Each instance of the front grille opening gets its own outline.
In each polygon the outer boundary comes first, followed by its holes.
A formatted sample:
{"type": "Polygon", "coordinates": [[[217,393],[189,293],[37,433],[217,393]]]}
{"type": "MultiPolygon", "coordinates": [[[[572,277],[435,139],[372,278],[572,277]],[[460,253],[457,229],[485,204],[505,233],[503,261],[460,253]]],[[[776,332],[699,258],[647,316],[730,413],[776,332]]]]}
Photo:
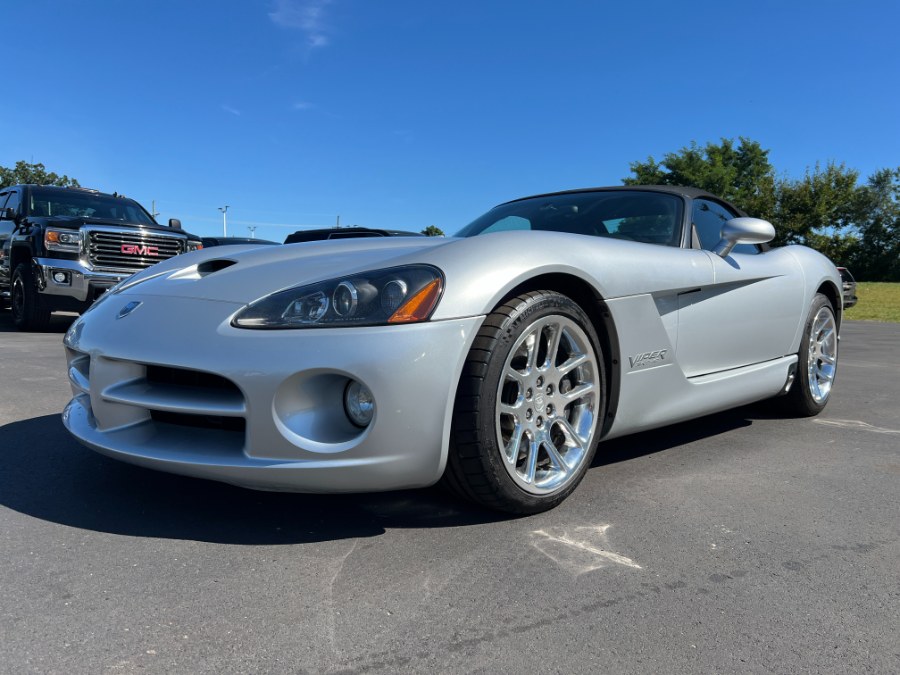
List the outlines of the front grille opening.
{"type": "Polygon", "coordinates": [[[97,269],[103,269],[127,271],[137,271],[184,252],[185,244],[183,237],[159,234],[142,230],[131,230],[115,231],[89,228],[88,251],[89,262],[97,269]]]}
{"type": "Polygon", "coordinates": [[[241,417],[233,417],[206,415],[199,415],[179,413],[165,411],[151,410],[151,419],[157,422],[185,427],[245,433],[246,427],[246,420],[241,417]]]}
{"type": "Polygon", "coordinates": [[[155,365],[147,365],[145,379],[150,383],[214,389],[234,392],[240,394],[240,390],[233,382],[217,374],[199,371],[155,365]]]}

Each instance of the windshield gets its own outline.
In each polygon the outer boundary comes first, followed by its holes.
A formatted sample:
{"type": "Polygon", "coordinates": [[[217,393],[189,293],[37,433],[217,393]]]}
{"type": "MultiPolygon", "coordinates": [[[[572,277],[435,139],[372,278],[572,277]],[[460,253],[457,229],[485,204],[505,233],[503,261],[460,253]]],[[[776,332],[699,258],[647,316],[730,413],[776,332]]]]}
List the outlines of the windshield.
{"type": "Polygon", "coordinates": [[[675,195],[645,191],[616,190],[560,194],[526,199],[498,206],[460,230],[456,236],[467,237],[509,230],[536,230],[562,232],[621,239],[672,246],[680,246],[683,201],[675,195]]]}
{"type": "Polygon", "coordinates": [[[27,214],[40,217],[64,217],[93,218],[118,221],[142,225],[152,225],[156,224],[146,211],[136,202],[130,199],[99,194],[69,190],[52,190],[32,189],[29,200],[27,214]]]}

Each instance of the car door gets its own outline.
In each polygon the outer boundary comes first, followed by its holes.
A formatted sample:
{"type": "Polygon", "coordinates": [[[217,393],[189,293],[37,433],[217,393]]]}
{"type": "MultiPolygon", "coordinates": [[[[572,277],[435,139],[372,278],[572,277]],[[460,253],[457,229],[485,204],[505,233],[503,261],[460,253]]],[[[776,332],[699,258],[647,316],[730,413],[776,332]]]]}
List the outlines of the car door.
{"type": "Polygon", "coordinates": [[[677,356],[679,364],[688,377],[723,371],[777,358],[789,354],[802,312],[804,282],[801,271],[791,253],[784,249],[763,250],[755,245],[739,244],[725,259],[710,251],[719,240],[722,224],[739,215],[726,205],[710,199],[693,199],[691,217],[697,244],[708,253],[712,266],[711,283],[679,294],[677,356]]]}

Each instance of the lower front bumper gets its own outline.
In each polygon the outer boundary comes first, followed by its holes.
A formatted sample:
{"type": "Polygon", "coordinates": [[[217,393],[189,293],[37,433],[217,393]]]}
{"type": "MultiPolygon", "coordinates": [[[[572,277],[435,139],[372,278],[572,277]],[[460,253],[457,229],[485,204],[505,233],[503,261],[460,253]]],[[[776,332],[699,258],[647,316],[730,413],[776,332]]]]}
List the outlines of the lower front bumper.
{"type": "Polygon", "coordinates": [[[131,273],[119,273],[95,271],[87,268],[77,260],[73,260],[46,258],[34,258],[33,263],[38,276],[39,293],[46,295],[70,297],[80,302],[92,301],[102,292],[131,275],[131,273]],[[56,272],[65,273],[66,281],[58,282],[53,278],[56,272]]]}
{"type": "Polygon", "coordinates": [[[461,367],[483,317],[400,326],[307,330],[259,331],[233,328],[229,319],[240,307],[227,303],[125,294],[106,298],[74,323],[66,337],[70,381],[75,395],[63,414],[64,425],[83,444],[108,456],[155,469],[227,482],[256,489],[307,492],[363,492],[427,486],[439,480],[446,462],[453,402],[461,367]],[[350,425],[343,410],[343,391],[351,380],[359,380],[371,390],[375,401],[375,418],[365,430],[350,425]],[[183,373],[199,374],[195,385],[159,379],[160,370],[181,378],[183,373]],[[115,318],[122,305],[139,300],[142,305],[120,320],[115,318]]]}

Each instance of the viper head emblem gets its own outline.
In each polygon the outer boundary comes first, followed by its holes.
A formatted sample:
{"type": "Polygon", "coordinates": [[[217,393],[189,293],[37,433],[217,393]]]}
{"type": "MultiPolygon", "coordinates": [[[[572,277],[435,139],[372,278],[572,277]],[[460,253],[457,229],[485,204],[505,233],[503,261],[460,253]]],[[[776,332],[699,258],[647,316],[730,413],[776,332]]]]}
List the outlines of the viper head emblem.
{"type": "Polygon", "coordinates": [[[123,318],[127,316],[137,309],[142,303],[141,301],[131,301],[124,306],[120,309],[117,315],[117,319],[123,318]]]}

